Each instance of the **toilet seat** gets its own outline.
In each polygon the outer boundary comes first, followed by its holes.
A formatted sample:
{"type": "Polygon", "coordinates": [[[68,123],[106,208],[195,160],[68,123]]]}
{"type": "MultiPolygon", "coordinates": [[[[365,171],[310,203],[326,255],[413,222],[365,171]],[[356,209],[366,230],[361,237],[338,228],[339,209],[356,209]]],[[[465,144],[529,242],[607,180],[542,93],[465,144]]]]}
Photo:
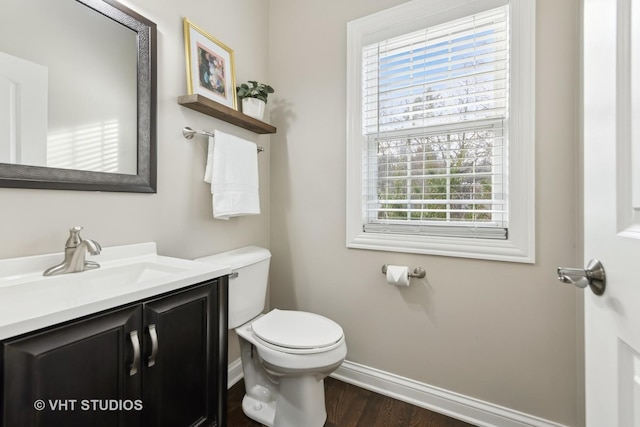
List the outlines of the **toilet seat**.
{"type": "Polygon", "coordinates": [[[297,354],[314,353],[328,351],[340,345],[344,340],[343,330],[337,323],[320,315],[307,312],[275,309],[250,324],[255,338],[268,347],[280,351],[297,354]]]}

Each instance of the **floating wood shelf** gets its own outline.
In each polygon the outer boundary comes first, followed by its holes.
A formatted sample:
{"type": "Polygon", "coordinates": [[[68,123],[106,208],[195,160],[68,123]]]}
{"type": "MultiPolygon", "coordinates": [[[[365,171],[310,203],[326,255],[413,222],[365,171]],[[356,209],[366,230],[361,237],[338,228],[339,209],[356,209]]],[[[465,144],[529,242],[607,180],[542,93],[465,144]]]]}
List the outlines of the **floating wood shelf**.
{"type": "Polygon", "coordinates": [[[276,128],[269,124],[246,115],[240,112],[214,101],[197,94],[181,96],[177,99],[179,104],[188,108],[219,119],[259,134],[271,134],[276,133],[276,128]]]}

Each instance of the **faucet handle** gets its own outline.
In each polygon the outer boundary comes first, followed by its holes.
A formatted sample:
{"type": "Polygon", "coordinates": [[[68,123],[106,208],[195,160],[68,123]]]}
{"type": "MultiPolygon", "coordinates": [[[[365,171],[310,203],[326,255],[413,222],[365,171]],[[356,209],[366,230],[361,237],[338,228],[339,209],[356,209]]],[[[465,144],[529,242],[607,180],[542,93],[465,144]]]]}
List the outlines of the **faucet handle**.
{"type": "Polygon", "coordinates": [[[82,239],[79,234],[83,229],[83,227],[79,226],[75,226],[69,230],[70,234],[70,235],[65,244],[65,248],[74,248],[78,246],[82,241],[82,239]]]}

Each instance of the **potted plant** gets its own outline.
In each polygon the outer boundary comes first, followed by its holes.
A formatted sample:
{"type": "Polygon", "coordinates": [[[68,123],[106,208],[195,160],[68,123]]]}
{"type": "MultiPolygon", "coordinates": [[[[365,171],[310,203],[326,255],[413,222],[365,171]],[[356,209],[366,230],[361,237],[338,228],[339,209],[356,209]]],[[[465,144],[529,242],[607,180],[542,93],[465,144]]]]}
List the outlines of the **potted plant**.
{"type": "Polygon", "coordinates": [[[274,89],[270,86],[256,81],[248,81],[248,84],[243,82],[240,86],[236,87],[238,97],[242,100],[242,112],[245,114],[262,121],[267,100],[269,94],[274,93],[274,89]]]}

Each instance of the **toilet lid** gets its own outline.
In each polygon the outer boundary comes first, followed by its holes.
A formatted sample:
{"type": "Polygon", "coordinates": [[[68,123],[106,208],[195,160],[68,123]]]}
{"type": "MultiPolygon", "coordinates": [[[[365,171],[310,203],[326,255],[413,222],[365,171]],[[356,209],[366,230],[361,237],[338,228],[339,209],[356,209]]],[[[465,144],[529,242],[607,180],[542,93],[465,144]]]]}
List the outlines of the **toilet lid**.
{"type": "Polygon", "coordinates": [[[259,338],[276,346],[295,349],[306,349],[327,347],[336,343],[343,337],[343,330],[339,325],[331,320],[317,314],[307,312],[282,310],[274,309],[251,324],[253,333],[259,338]]]}

